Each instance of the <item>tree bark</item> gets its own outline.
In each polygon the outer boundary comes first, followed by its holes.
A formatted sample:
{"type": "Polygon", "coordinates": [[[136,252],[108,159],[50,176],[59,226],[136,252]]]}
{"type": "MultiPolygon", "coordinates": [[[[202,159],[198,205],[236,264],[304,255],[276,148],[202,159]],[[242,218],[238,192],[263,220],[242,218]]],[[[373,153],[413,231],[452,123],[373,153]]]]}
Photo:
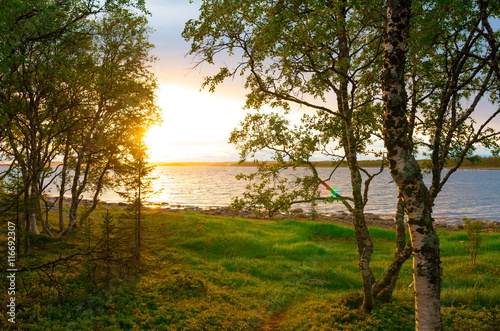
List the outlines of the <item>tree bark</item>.
{"type": "Polygon", "coordinates": [[[67,179],[68,165],[69,160],[70,146],[69,139],[66,140],[63,161],[63,165],[61,173],[61,179],[59,195],[58,206],[59,231],[60,233],[65,229],[64,222],[64,215],[63,211],[64,205],[64,196],[66,192],[67,179]]]}
{"type": "Polygon", "coordinates": [[[33,188],[35,185],[33,180],[30,186],[25,188],[24,203],[25,231],[28,233],[39,234],[36,222],[37,218],[36,217],[36,209],[34,201],[33,192],[33,188]]]}
{"type": "MultiPolygon", "coordinates": [[[[349,74],[350,60],[348,36],[346,30],[341,30],[338,34],[339,60],[340,63],[337,69],[343,74],[340,78],[339,87],[337,95],[337,105],[340,113],[344,119],[344,130],[342,136],[344,150],[346,159],[350,172],[351,184],[354,203],[354,207],[352,211],[353,217],[353,223],[356,235],[355,236],[358,252],[359,268],[362,280],[363,294],[363,301],[361,310],[366,313],[370,312],[375,306],[374,296],[372,290],[375,279],[370,264],[374,248],[365,219],[364,208],[366,202],[362,193],[362,186],[363,182],[357,158],[357,152],[358,140],[356,136],[353,121],[353,112],[349,100],[349,74]]],[[[347,7],[341,7],[338,15],[339,19],[344,21],[347,15],[347,7]]]]}
{"type": "Polygon", "coordinates": [[[374,284],[372,288],[374,296],[386,301],[392,298],[392,295],[396,285],[399,275],[399,273],[404,262],[411,256],[412,248],[410,243],[406,243],[405,227],[404,222],[404,202],[402,198],[399,197],[396,214],[396,232],[397,236],[396,243],[396,250],[394,259],[390,266],[386,270],[381,279],[374,284]]]}
{"type": "Polygon", "coordinates": [[[91,205],[81,216],[79,223],[79,226],[83,226],[83,225],[88,218],[94,211],[99,203],[99,199],[103,189],[104,185],[105,178],[108,174],[111,167],[111,160],[108,160],[106,164],[100,171],[99,177],[96,179],[94,192],[91,205]]]}
{"type": "Polygon", "coordinates": [[[374,250],[373,245],[366,222],[364,211],[365,202],[362,193],[362,179],[357,160],[356,149],[354,145],[356,139],[353,139],[352,128],[346,125],[346,133],[344,137],[346,158],[350,172],[352,192],[354,203],[354,207],[352,211],[353,215],[353,225],[356,233],[355,238],[358,251],[360,273],[361,273],[363,292],[363,301],[361,310],[367,313],[371,311],[375,305],[372,287],[375,279],[370,266],[371,258],[374,250]]]}
{"type": "Polygon", "coordinates": [[[423,181],[423,176],[412,152],[411,138],[408,134],[407,105],[407,98],[404,79],[406,56],[409,35],[411,0],[388,0],[386,4],[387,8],[387,17],[384,38],[384,66],[382,74],[382,87],[384,107],[384,138],[387,150],[391,174],[398,188],[400,195],[404,200],[410,230],[413,253],[413,268],[415,303],[416,330],[442,330],[442,325],[440,310],[440,293],[441,275],[439,245],[439,240],[433,228],[432,210],[431,201],[428,190],[423,181]]]}
{"type": "MultiPolygon", "coordinates": [[[[62,237],[68,234],[72,229],[77,227],[77,213],[78,207],[81,201],[81,193],[83,192],[83,188],[87,179],[86,173],[85,169],[83,172],[83,178],[80,178],[82,174],[82,165],[84,161],[84,152],[80,151],[79,150],[74,171],[73,180],[71,188],[71,199],[69,209],[69,219],[68,224],[63,231],[59,232],[59,237],[62,237]]],[[[90,164],[86,163],[84,167],[88,170],[90,164]]]]}

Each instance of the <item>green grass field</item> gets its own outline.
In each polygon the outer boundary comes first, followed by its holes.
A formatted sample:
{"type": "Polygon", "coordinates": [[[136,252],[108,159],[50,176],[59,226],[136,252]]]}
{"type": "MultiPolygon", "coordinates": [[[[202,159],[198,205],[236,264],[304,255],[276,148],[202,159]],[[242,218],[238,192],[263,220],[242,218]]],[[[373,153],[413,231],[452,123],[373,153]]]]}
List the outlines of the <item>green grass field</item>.
{"type": "MultiPolygon", "coordinates": [[[[381,302],[371,314],[363,315],[357,310],[361,285],[353,229],[335,224],[294,220],[264,221],[217,217],[188,212],[178,213],[149,212],[144,221],[143,233],[145,246],[142,261],[134,272],[120,270],[120,264],[87,259],[71,265],[62,265],[46,275],[41,271],[25,272],[19,282],[17,323],[22,329],[39,330],[350,330],[414,330],[413,299],[410,260],[404,265],[392,302],[381,302]]],[[[471,263],[463,242],[467,237],[466,233],[441,231],[441,240],[443,275],[442,295],[444,324],[448,330],[498,330],[500,318],[498,303],[500,298],[499,269],[500,233],[483,234],[483,244],[475,268],[471,263]]],[[[38,239],[34,248],[35,255],[21,262],[28,265],[36,265],[65,255],[92,242],[84,228],[68,239],[38,239]]],[[[375,244],[372,268],[378,277],[393,257],[395,233],[389,230],[371,228],[375,244]]],[[[100,220],[99,216],[94,220],[93,235],[97,239],[100,220]]]]}

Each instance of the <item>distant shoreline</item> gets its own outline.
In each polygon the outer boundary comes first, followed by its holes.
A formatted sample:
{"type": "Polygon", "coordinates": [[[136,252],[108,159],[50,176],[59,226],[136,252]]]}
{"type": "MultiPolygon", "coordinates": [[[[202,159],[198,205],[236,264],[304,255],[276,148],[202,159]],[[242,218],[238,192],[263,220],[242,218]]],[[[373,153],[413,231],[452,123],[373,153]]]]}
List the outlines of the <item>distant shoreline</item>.
{"type": "MultiPolygon", "coordinates": [[[[234,162],[228,161],[224,162],[150,162],[150,166],[175,166],[182,167],[180,166],[188,167],[192,166],[225,167],[256,167],[257,163],[250,161],[241,162],[233,161],[234,162]]],[[[483,163],[477,164],[472,164],[466,160],[459,170],[500,170],[500,160],[496,158],[495,162],[491,162],[493,165],[483,163]]],[[[367,168],[380,168],[380,164],[381,160],[366,160],[364,161],[359,161],[359,166],[367,168]]],[[[334,167],[338,165],[328,161],[314,161],[310,162],[317,167],[334,167]]],[[[266,163],[270,165],[277,164],[273,161],[267,161],[266,163]]],[[[348,165],[344,162],[338,167],[348,167],[348,165]]],[[[420,165],[429,160],[418,160],[420,165]]],[[[450,165],[444,169],[449,169],[454,165],[450,165]]],[[[490,158],[484,158],[487,160],[490,158]]],[[[305,165],[300,167],[306,167],[305,165]]]]}
{"type": "MultiPolygon", "coordinates": [[[[225,161],[221,162],[150,162],[149,165],[154,166],[191,167],[196,166],[219,167],[256,167],[257,163],[250,161],[241,162],[235,161],[225,161]]],[[[463,164],[459,167],[459,170],[500,170],[500,157],[485,157],[479,162],[471,162],[468,160],[464,160],[463,164]]],[[[380,168],[381,164],[381,160],[363,160],[358,162],[360,167],[369,168],[380,168]]],[[[331,168],[337,166],[337,163],[329,161],[312,161],[311,163],[318,167],[327,167],[331,168]]],[[[430,160],[417,160],[421,167],[430,160]]],[[[0,161],[0,166],[9,166],[11,162],[0,161]]],[[[455,160],[449,160],[450,165],[444,168],[447,169],[453,167],[455,160]]],[[[56,161],[49,164],[52,166],[57,166],[61,164],[61,162],[56,161]]],[[[340,164],[340,167],[349,167],[345,161],[340,164]]],[[[271,165],[276,164],[276,161],[266,161],[267,164],[271,165]]],[[[306,167],[305,165],[300,167],[306,167]]]]}

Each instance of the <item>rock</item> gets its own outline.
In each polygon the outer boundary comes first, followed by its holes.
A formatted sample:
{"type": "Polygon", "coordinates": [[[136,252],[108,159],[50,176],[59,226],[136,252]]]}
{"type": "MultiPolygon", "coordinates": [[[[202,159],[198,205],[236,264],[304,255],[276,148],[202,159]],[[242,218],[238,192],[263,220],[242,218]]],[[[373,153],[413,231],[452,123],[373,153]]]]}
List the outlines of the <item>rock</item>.
{"type": "Polygon", "coordinates": [[[304,212],[302,208],[293,208],[295,209],[291,209],[290,212],[293,214],[303,214],[304,212]]]}

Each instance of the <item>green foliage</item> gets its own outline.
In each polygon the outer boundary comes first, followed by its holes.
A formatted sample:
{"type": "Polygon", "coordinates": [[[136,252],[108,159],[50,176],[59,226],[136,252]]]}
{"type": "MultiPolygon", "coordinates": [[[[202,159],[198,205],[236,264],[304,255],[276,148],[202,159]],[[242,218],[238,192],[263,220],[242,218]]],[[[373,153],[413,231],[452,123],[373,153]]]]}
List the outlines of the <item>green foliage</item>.
{"type": "Polygon", "coordinates": [[[414,330],[414,318],[411,304],[407,303],[390,303],[384,304],[374,309],[373,313],[369,315],[362,315],[358,309],[346,305],[346,298],[335,301],[331,300],[319,300],[305,303],[300,305],[290,313],[289,318],[283,326],[285,330],[387,330],[414,330]]]}
{"type": "Polygon", "coordinates": [[[462,306],[456,307],[447,307],[443,308],[443,325],[446,330],[454,331],[469,330],[482,330],[487,331],[492,330],[496,330],[500,324],[500,312],[498,307],[490,309],[482,307],[476,307],[470,308],[462,306]]]}
{"type": "Polygon", "coordinates": [[[248,181],[247,190],[242,196],[234,198],[232,207],[238,210],[243,209],[248,209],[259,217],[264,216],[271,218],[278,212],[286,212],[296,202],[309,203],[314,207],[319,201],[330,202],[338,199],[334,197],[319,197],[318,187],[322,181],[328,179],[319,177],[315,164],[309,161],[318,150],[335,159],[334,150],[338,150],[341,146],[333,147],[329,145],[333,139],[340,139],[342,130],[340,123],[336,121],[330,121],[327,117],[319,115],[315,116],[304,115],[301,120],[301,125],[291,125],[289,120],[279,114],[273,113],[268,114],[259,113],[250,115],[241,123],[241,127],[233,131],[230,138],[230,142],[235,144],[240,151],[240,163],[249,158],[257,158],[264,152],[271,152],[272,162],[257,162],[258,172],[248,175],[239,174],[236,179],[248,181]]]}
{"type": "Polygon", "coordinates": [[[468,238],[465,244],[466,249],[469,254],[471,259],[472,265],[476,265],[476,259],[481,247],[482,238],[481,237],[481,233],[484,227],[484,222],[479,220],[472,220],[464,217],[464,227],[467,233],[468,238]]]}
{"type": "Polygon", "coordinates": [[[106,210],[97,221],[92,219],[85,223],[77,237],[77,241],[81,252],[81,271],[74,275],[75,281],[79,283],[81,287],[89,286],[85,290],[90,293],[94,294],[102,292],[112,292],[127,287],[129,283],[135,279],[144,266],[139,263],[135,258],[135,251],[134,246],[129,244],[133,241],[134,236],[127,223],[119,221],[115,215],[106,210]]]}
{"type": "Polygon", "coordinates": [[[500,113],[498,109],[498,65],[491,65],[486,59],[497,51],[492,46],[492,41],[498,45],[498,33],[490,34],[487,27],[499,18],[499,12],[491,4],[466,0],[453,2],[441,1],[431,3],[424,1],[413,2],[412,9],[413,13],[407,70],[408,74],[409,110],[409,123],[413,131],[421,134],[414,138],[415,148],[424,149],[431,161],[422,164],[433,176],[430,192],[432,200],[436,197],[453,172],[462,165],[472,166],[481,164],[481,158],[475,154],[479,146],[486,148],[494,155],[499,151],[499,130],[491,125],[500,113]],[[447,173],[441,171],[446,167],[451,168],[447,173]]]}
{"type": "MultiPolygon", "coordinates": [[[[207,78],[205,84],[212,89],[226,78],[236,74],[240,71],[247,76],[246,86],[251,91],[247,100],[247,107],[259,108],[263,105],[281,106],[289,110],[289,103],[299,103],[325,109],[333,109],[325,103],[330,97],[330,92],[338,87],[338,83],[344,79],[343,74],[349,67],[358,68],[370,61],[374,61],[380,41],[376,36],[378,27],[383,25],[383,17],[382,4],[377,1],[364,1],[362,8],[354,1],[339,3],[327,3],[311,1],[272,4],[260,1],[240,1],[236,3],[217,0],[207,0],[202,3],[199,19],[188,21],[182,36],[191,41],[191,53],[199,56],[201,60],[214,64],[217,56],[222,51],[232,54],[242,55],[248,62],[244,61],[234,68],[223,66],[218,74],[207,78]],[[341,58],[337,43],[342,29],[347,29],[351,32],[357,30],[351,34],[349,55],[352,60],[341,58]]],[[[352,74],[356,76],[355,81],[359,83],[356,93],[360,99],[365,101],[372,99],[374,87],[369,84],[379,79],[371,67],[361,71],[352,70],[352,74]]]]}
{"type": "Polygon", "coordinates": [[[151,189],[153,180],[157,178],[150,177],[154,167],[147,165],[147,150],[142,137],[132,145],[130,160],[121,165],[121,169],[120,174],[122,178],[123,186],[124,190],[117,193],[127,201],[126,215],[122,217],[133,221],[134,225],[133,231],[134,235],[134,242],[135,258],[139,260],[143,244],[142,241],[142,225],[143,215],[142,211],[145,200],[157,193],[151,189]]]}
{"type": "Polygon", "coordinates": [[[258,166],[258,172],[248,175],[240,174],[235,177],[239,180],[246,180],[250,182],[246,187],[247,191],[243,193],[242,197],[234,197],[231,207],[237,210],[248,210],[254,213],[258,217],[272,218],[278,212],[286,212],[291,208],[293,203],[299,200],[306,201],[313,201],[317,194],[316,188],[317,186],[317,180],[309,176],[297,177],[293,181],[283,176],[282,171],[289,166],[282,163],[269,166],[261,162],[258,166]]]}
{"type": "MultiPolygon", "coordinates": [[[[74,203],[70,210],[70,224],[65,233],[75,226],[78,205],[84,191],[93,194],[94,206],[104,188],[111,188],[119,183],[118,177],[111,181],[112,174],[118,174],[122,163],[129,157],[136,141],[141,139],[145,129],[158,119],[159,110],[155,103],[156,80],[147,65],[156,59],[148,54],[153,46],[148,40],[147,20],[139,11],[145,12],[143,1],[115,0],[103,3],[74,0],[61,2],[21,0],[7,0],[0,15],[0,30],[2,31],[0,81],[1,90],[0,97],[1,117],[0,158],[14,161],[11,171],[20,171],[25,214],[34,215],[28,230],[37,233],[36,222],[42,221],[44,233],[52,233],[42,217],[42,204],[49,180],[59,184],[61,201],[63,195],[71,192],[74,203]],[[48,165],[62,155],[63,163],[57,171],[48,165]]],[[[82,213],[82,223],[89,214],[82,213]]]]}
{"type": "Polygon", "coordinates": [[[233,67],[222,66],[218,74],[207,78],[204,84],[212,91],[227,78],[237,74],[245,76],[248,93],[246,107],[260,109],[265,105],[283,108],[286,112],[292,109],[292,105],[305,107],[310,111],[302,116],[299,124],[294,125],[286,115],[260,112],[248,115],[238,128],[231,133],[230,142],[236,144],[242,162],[248,158],[270,157],[277,163],[272,167],[260,167],[257,175],[241,177],[240,179],[254,180],[243,197],[235,199],[234,208],[249,207],[253,212],[263,209],[269,217],[280,210],[286,211],[295,200],[313,203],[318,199],[317,187],[325,178],[319,178],[311,159],[321,153],[335,161],[341,158],[341,148],[349,160],[356,160],[356,154],[370,153],[367,147],[380,131],[380,121],[376,120],[382,109],[376,100],[379,79],[378,74],[381,57],[381,36],[379,28],[384,24],[380,1],[364,1],[361,7],[354,1],[326,3],[314,1],[283,3],[244,1],[233,3],[217,0],[207,0],[202,3],[199,19],[186,22],[183,36],[191,42],[191,54],[195,54],[201,62],[215,64],[217,55],[224,52],[241,55],[242,61],[233,67]],[[281,173],[299,166],[307,166],[310,172],[291,183],[281,173]]]}

